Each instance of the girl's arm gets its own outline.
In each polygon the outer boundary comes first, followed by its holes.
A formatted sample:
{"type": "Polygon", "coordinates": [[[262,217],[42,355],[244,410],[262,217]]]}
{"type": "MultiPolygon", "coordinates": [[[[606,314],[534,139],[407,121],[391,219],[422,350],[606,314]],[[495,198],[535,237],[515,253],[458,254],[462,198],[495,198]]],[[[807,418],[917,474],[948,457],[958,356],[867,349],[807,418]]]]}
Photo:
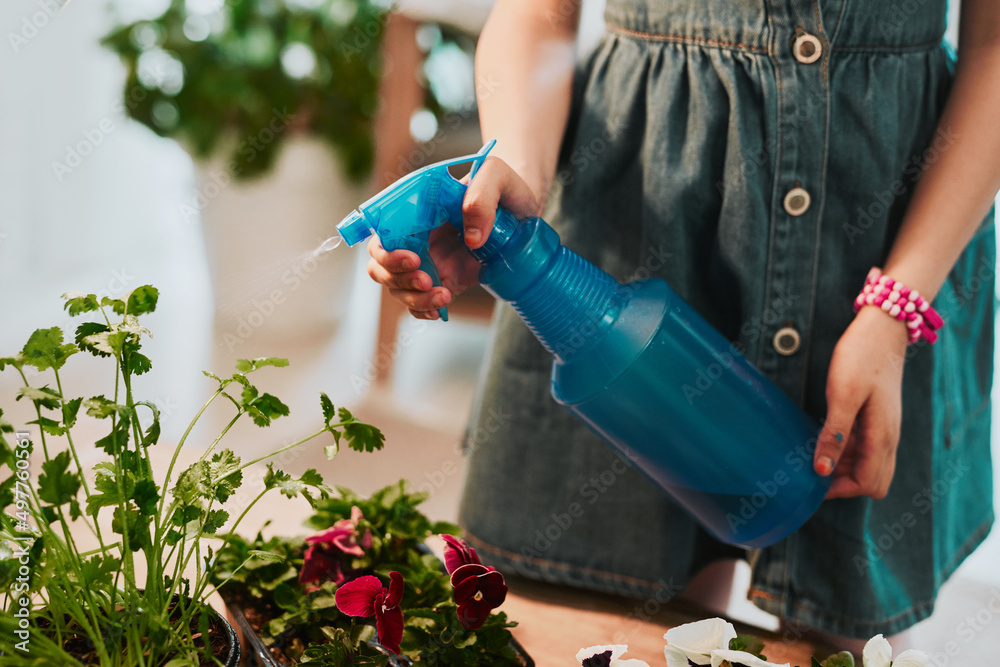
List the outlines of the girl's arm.
{"type": "MultiPolygon", "coordinates": [[[[988,211],[1000,187],[1000,49],[1000,4],[994,0],[963,0],[961,16],[959,54],[956,77],[935,136],[947,136],[951,142],[922,175],[883,270],[885,274],[920,291],[926,298],[933,298],[988,211]]],[[[893,475],[901,421],[901,388],[903,361],[907,342],[905,325],[874,308],[863,308],[835,347],[827,387],[828,414],[815,454],[816,471],[825,475],[840,462],[828,498],[867,495],[877,498],[885,497],[893,475]]]]}
{"type": "Polygon", "coordinates": [[[886,274],[917,289],[929,299],[936,294],[954,264],[993,203],[1000,184],[1000,34],[1000,4],[994,0],[964,0],[962,7],[957,75],[935,137],[947,137],[952,142],[926,170],[918,183],[903,223],[884,268],[886,274]]]}
{"type": "MultiPolygon", "coordinates": [[[[482,32],[476,54],[476,86],[482,134],[485,139],[497,138],[497,146],[481,167],[466,194],[463,207],[465,244],[474,248],[486,241],[500,203],[520,218],[540,214],[555,172],[558,154],[568,117],[575,60],[575,42],[580,10],[580,0],[498,0],[482,32]]],[[[424,319],[437,319],[437,309],[450,303],[452,297],[476,281],[479,263],[461,247],[453,230],[447,224],[431,233],[431,249],[443,286],[433,288],[430,277],[420,270],[417,254],[402,250],[387,253],[374,238],[369,244],[369,276],[389,288],[391,295],[406,305],[413,316],[424,319]]]]}
{"type": "MultiPolygon", "coordinates": [[[[503,160],[524,180],[540,205],[544,201],[556,169],[556,163],[569,112],[580,4],[578,0],[498,0],[480,37],[476,58],[477,93],[483,139],[496,138],[498,143],[493,155],[503,160]]],[[[488,212],[491,224],[495,207],[488,212]]]]}

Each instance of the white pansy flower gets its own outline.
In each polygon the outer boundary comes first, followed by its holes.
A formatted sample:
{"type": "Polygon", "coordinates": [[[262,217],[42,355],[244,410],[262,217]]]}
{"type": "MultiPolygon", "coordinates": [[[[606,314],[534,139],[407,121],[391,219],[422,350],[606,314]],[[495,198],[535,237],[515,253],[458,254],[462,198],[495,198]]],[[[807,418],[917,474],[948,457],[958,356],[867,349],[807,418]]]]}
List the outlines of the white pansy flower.
{"type": "Polygon", "coordinates": [[[869,639],[861,656],[864,667],[915,667],[932,667],[931,657],[923,651],[916,651],[912,649],[900,653],[894,661],[892,657],[892,648],[882,635],[876,635],[869,639]]]}
{"type": "Polygon", "coordinates": [[[923,651],[910,649],[900,653],[892,663],[892,667],[932,667],[932,663],[929,655],[923,651]]]}
{"type": "Polygon", "coordinates": [[[576,655],[576,659],[582,666],[585,661],[610,651],[611,655],[609,660],[608,667],[649,667],[648,663],[644,661],[636,659],[621,659],[621,657],[628,649],[627,645],[602,645],[581,649],[576,655]]]}
{"type": "Polygon", "coordinates": [[[871,638],[866,644],[863,650],[863,667],[912,667],[932,667],[930,657],[926,652],[917,650],[908,650],[901,653],[896,659],[892,660],[892,654],[890,645],[883,635],[879,634],[871,638]]]}
{"type": "Polygon", "coordinates": [[[712,652],[711,663],[712,667],[719,667],[724,661],[728,661],[732,665],[740,665],[743,667],[790,667],[789,663],[774,663],[762,660],[753,654],[741,651],[717,649],[712,652]]]}
{"type": "Polygon", "coordinates": [[[864,667],[889,667],[891,663],[891,648],[888,642],[881,633],[871,638],[866,644],[863,650],[863,663],[864,667]]]}
{"type": "Polygon", "coordinates": [[[712,663],[712,652],[719,649],[728,650],[730,642],[737,634],[732,624],[720,618],[714,618],[685,624],[668,630],[664,636],[669,645],[664,649],[668,667],[688,667],[688,661],[696,665],[708,665],[712,663]]]}

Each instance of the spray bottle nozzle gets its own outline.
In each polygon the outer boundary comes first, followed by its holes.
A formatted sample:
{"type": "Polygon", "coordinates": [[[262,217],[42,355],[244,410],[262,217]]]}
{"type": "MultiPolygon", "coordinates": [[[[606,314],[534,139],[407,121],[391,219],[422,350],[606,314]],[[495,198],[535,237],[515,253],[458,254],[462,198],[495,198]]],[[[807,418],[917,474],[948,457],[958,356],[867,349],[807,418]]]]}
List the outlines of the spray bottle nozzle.
{"type": "Polygon", "coordinates": [[[338,230],[341,236],[349,246],[355,245],[366,238],[371,234],[371,229],[364,220],[364,215],[359,209],[355,209],[337,225],[338,230]]]}
{"type": "MultiPolygon", "coordinates": [[[[448,222],[462,232],[462,205],[467,185],[456,180],[448,171],[448,167],[471,162],[469,182],[475,174],[496,142],[490,139],[477,153],[429,165],[413,172],[389,186],[354,210],[337,225],[339,233],[348,245],[353,246],[374,233],[378,234],[381,244],[386,250],[407,249],[419,254],[421,262],[420,269],[428,273],[436,285],[442,285],[437,271],[430,257],[428,244],[430,231],[448,222]]],[[[438,310],[443,320],[447,321],[447,308],[438,310]]]]}

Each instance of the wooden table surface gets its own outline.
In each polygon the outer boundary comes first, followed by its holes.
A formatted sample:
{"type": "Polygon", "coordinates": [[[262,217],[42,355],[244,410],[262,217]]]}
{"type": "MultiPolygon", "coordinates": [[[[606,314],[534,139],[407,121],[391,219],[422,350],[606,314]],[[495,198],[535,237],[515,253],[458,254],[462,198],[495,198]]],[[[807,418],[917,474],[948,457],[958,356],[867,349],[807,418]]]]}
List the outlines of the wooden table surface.
{"type": "MultiPolygon", "coordinates": [[[[579,665],[574,656],[580,648],[606,644],[628,644],[629,650],[625,657],[642,659],[652,667],[665,666],[663,634],[671,627],[718,615],[685,600],[673,600],[662,604],[653,599],[644,601],[574,589],[512,577],[506,577],[510,590],[501,610],[520,625],[511,631],[539,667],[579,665]]],[[[794,636],[770,633],[736,624],[737,632],[757,635],[765,644],[765,654],[770,662],[808,667],[814,653],[822,659],[834,651],[827,647],[817,646],[794,636]]]]}

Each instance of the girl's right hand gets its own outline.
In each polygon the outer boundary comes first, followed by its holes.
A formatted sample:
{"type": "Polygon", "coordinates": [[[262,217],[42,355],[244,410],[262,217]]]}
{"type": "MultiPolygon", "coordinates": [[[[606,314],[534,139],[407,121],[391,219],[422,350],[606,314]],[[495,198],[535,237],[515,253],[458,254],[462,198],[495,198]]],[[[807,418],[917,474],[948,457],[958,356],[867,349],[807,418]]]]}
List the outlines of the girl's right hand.
{"type": "Polygon", "coordinates": [[[502,205],[518,218],[540,215],[540,204],[527,184],[500,158],[487,157],[466,192],[463,203],[464,245],[457,232],[451,225],[444,224],[430,233],[430,252],[442,282],[442,286],[433,286],[431,276],[419,270],[420,260],[416,253],[405,250],[386,251],[374,235],[368,245],[370,258],[367,269],[372,279],[388,288],[391,295],[407,307],[411,315],[420,319],[438,319],[438,309],[448,305],[454,297],[478,281],[479,262],[465,249],[481,247],[491,231],[497,208],[502,205]]]}

